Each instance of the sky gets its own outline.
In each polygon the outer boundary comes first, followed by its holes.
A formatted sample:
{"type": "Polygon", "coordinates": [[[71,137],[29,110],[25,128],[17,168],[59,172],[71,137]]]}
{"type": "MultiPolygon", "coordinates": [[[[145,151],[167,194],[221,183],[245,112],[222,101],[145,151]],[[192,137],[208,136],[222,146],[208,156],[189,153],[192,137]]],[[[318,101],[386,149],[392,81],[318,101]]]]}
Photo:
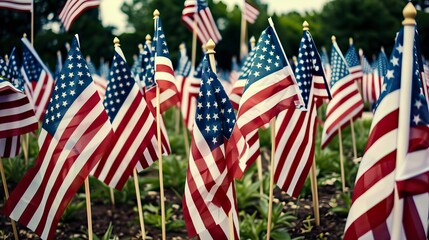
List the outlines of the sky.
{"type": "MultiPolygon", "coordinates": [[[[269,13],[283,13],[293,11],[303,12],[311,10],[320,10],[324,4],[331,0],[261,0],[268,4],[269,10],[268,8],[269,13]]],[[[123,2],[128,0],[103,0],[100,5],[102,21],[104,25],[111,25],[116,26],[118,30],[114,33],[119,34],[125,32],[133,31],[131,29],[127,29],[126,26],[127,19],[126,15],[121,12],[120,8],[123,2]]],[[[241,6],[244,1],[242,0],[224,0],[222,1],[228,5],[232,8],[236,4],[241,6]]],[[[215,2],[219,2],[221,0],[214,0],[215,2]]],[[[174,1],[179,1],[177,0],[171,0],[174,1]]]]}

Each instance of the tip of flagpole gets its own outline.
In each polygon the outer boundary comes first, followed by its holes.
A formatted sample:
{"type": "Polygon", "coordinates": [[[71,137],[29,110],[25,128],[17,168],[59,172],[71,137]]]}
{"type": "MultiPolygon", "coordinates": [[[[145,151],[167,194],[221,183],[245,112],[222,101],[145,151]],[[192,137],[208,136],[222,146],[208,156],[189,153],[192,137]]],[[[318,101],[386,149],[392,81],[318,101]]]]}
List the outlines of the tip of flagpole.
{"type": "Polygon", "coordinates": [[[142,52],[143,50],[143,44],[139,43],[141,44],[138,44],[139,51],[142,52]]]}
{"type": "Polygon", "coordinates": [[[181,43],[179,46],[180,51],[181,50],[184,50],[186,48],[185,43],[181,43]]]}
{"type": "Polygon", "coordinates": [[[158,9],[155,9],[153,13],[154,18],[161,16],[160,15],[160,11],[159,13],[158,9]]]}
{"type": "Polygon", "coordinates": [[[147,34],[145,38],[145,40],[150,42],[151,40],[152,39],[150,34],[147,34]]]}
{"type": "Polygon", "coordinates": [[[384,54],[385,51],[383,46],[381,46],[381,52],[383,52],[384,54]]]}
{"type": "Polygon", "coordinates": [[[297,61],[297,57],[295,56],[293,56],[292,59],[295,64],[297,61]]]}
{"type": "Polygon", "coordinates": [[[333,34],[331,37],[331,39],[333,43],[336,42],[336,38],[333,34]]]}
{"type": "Polygon", "coordinates": [[[362,48],[359,48],[358,53],[359,51],[359,56],[363,56],[363,52],[362,48]]]}
{"type": "Polygon", "coordinates": [[[7,63],[9,59],[8,54],[5,54],[5,60],[7,63]]]}
{"type": "Polygon", "coordinates": [[[309,23],[306,21],[304,21],[302,25],[303,27],[303,31],[308,31],[309,29],[309,23]]]}
{"type": "Polygon", "coordinates": [[[115,37],[113,41],[115,47],[119,47],[120,46],[120,42],[119,38],[115,37]]]}
{"type": "Polygon", "coordinates": [[[403,10],[403,13],[404,19],[402,23],[402,25],[416,25],[415,16],[416,18],[417,12],[414,6],[411,2],[408,2],[408,3],[403,10]]]}
{"type": "Polygon", "coordinates": [[[27,38],[27,34],[25,33],[23,33],[23,38],[27,38]]]}
{"type": "Polygon", "coordinates": [[[57,50],[57,56],[60,57],[61,57],[61,51],[59,50],[57,50]]]}
{"type": "Polygon", "coordinates": [[[213,54],[215,53],[214,49],[216,45],[215,44],[213,40],[212,39],[208,39],[210,40],[206,43],[207,53],[208,54],[213,54]]]}
{"type": "Polygon", "coordinates": [[[349,44],[350,46],[353,45],[353,38],[351,36],[349,39],[349,44]]]}

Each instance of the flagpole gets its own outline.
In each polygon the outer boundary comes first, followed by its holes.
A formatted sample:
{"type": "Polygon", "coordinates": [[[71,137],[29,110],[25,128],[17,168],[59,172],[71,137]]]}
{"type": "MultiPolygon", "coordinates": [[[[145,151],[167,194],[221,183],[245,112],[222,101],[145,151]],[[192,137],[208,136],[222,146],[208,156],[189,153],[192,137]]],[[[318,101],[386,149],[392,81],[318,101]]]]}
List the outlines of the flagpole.
{"type": "Polygon", "coordinates": [[[353,149],[354,159],[357,159],[357,154],[356,141],[354,127],[354,123],[353,119],[350,119],[350,123],[351,129],[352,139],[353,149]]]}
{"type": "Polygon", "coordinates": [[[146,239],[145,229],[144,225],[144,221],[142,208],[141,199],[139,187],[138,177],[136,168],[134,168],[133,171],[133,175],[135,187],[137,201],[139,217],[141,230],[142,238],[144,240],[146,239]]]}
{"type": "Polygon", "coordinates": [[[90,195],[89,181],[88,177],[87,177],[84,182],[85,186],[85,192],[86,202],[87,214],[88,232],[88,238],[89,240],[93,240],[92,220],[91,208],[90,195]]]}
{"type": "Polygon", "coordinates": [[[33,47],[34,45],[34,0],[32,0],[32,4],[31,17],[31,43],[33,47]]]}
{"type": "Polygon", "coordinates": [[[198,32],[197,26],[197,22],[194,17],[193,26],[193,31],[192,48],[191,65],[191,74],[193,74],[195,70],[196,60],[196,56],[197,38],[197,30],[198,32]]]}
{"type": "MultiPolygon", "coordinates": [[[[23,151],[24,156],[25,166],[28,166],[28,156],[29,140],[29,133],[26,133],[23,138],[24,139],[21,139],[23,151]]],[[[27,34],[25,32],[23,35],[23,38],[27,38],[27,34]]],[[[30,40],[32,40],[31,44],[33,45],[33,39],[30,40]]]]}
{"type": "MultiPolygon", "coordinates": [[[[242,60],[246,53],[244,52],[247,50],[247,46],[245,38],[246,36],[247,26],[247,22],[245,18],[242,9],[241,26],[240,44],[240,61],[242,60]]],[[[245,8],[244,5],[243,8],[245,8]]]]}
{"type": "MultiPolygon", "coordinates": [[[[162,235],[162,240],[166,240],[166,236],[165,215],[165,207],[164,190],[163,175],[162,154],[161,132],[160,125],[161,114],[160,111],[160,90],[158,84],[156,86],[156,115],[157,137],[158,144],[159,164],[159,175],[160,191],[161,209],[161,213],[162,235]]],[[[155,31],[157,30],[156,27],[156,22],[159,17],[160,13],[156,8],[153,13],[154,19],[155,31]]]]}
{"type": "Polygon", "coordinates": [[[270,172],[270,176],[269,195],[268,214],[267,233],[266,240],[270,240],[272,217],[272,208],[273,198],[274,178],[274,167],[275,147],[275,118],[273,118],[270,125],[271,129],[271,155],[270,172]]]}
{"type": "MultiPolygon", "coordinates": [[[[9,194],[6,179],[4,169],[2,162],[2,158],[0,156],[0,172],[2,181],[5,194],[5,199],[7,200],[9,198],[9,194]]],[[[19,240],[18,235],[16,224],[14,220],[12,218],[11,220],[12,228],[15,240],[19,240]]]]}
{"type": "Polygon", "coordinates": [[[338,137],[340,152],[340,163],[341,175],[342,191],[345,192],[346,192],[345,179],[344,161],[343,156],[343,146],[342,141],[341,128],[339,128],[338,131],[338,137]]]}
{"type": "MultiPolygon", "coordinates": [[[[411,94],[412,92],[413,64],[414,64],[413,57],[413,52],[416,21],[415,23],[416,10],[410,1],[403,10],[404,21],[401,23],[404,27],[402,60],[401,73],[401,80],[399,108],[398,131],[396,159],[396,170],[403,164],[406,157],[409,145],[410,131],[411,94]]],[[[402,238],[402,223],[404,204],[404,200],[399,198],[399,194],[395,186],[394,197],[393,219],[392,232],[392,239],[398,239],[402,238]]],[[[395,170],[395,179],[397,174],[395,170]]]]}

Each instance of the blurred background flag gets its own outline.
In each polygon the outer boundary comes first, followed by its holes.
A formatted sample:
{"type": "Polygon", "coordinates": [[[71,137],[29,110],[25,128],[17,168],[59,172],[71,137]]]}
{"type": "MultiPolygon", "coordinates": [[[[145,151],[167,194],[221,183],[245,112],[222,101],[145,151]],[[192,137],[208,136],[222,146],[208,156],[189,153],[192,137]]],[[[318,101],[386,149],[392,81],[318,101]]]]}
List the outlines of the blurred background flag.
{"type": "Polygon", "coordinates": [[[99,6],[101,0],[67,0],[59,16],[60,19],[67,32],[70,28],[73,22],[86,10],[90,8],[94,8],[99,6]]]}
{"type": "Polygon", "coordinates": [[[0,3],[0,8],[22,11],[27,11],[31,12],[33,8],[33,0],[1,0],[0,3]]]}

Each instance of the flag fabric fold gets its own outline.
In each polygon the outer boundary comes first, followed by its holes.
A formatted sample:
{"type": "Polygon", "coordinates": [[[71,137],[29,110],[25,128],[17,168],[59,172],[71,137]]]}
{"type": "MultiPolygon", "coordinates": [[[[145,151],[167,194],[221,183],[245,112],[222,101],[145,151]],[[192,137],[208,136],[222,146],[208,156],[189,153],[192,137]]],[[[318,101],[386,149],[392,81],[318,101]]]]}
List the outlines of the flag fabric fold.
{"type": "Polygon", "coordinates": [[[89,73],[86,63],[80,51],[77,36],[73,42],[63,69],[51,95],[44,117],[39,139],[40,152],[33,168],[28,171],[12,192],[3,209],[3,213],[31,229],[43,239],[53,239],[56,227],[62,214],[76,192],[87,177],[92,168],[97,164],[110,144],[113,137],[112,127],[89,73]]]}
{"type": "Polygon", "coordinates": [[[317,111],[316,100],[326,99],[330,99],[329,89],[324,74],[321,60],[315,44],[309,31],[304,31],[299,50],[298,61],[295,74],[304,105],[299,108],[292,108],[282,112],[277,116],[275,129],[276,133],[275,138],[274,179],[277,185],[293,197],[298,197],[308,175],[308,173],[314,161],[315,142],[317,121],[317,111]]]}
{"type": "Polygon", "coordinates": [[[4,1],[0,1],[0,8],[2,8],[20,11],[26,11],[30,12],[33,11],[33,0],[2,0],[4,1]]]}
{"type": "Polygon", "coordinates": [[[156,124],[155,119],[147,105],[143,95],[140,91],[127,64],[124,56],[120,47],[116,45],[111,70],[110,81],[108,85],[104,101],[104,105],[110,121],[112,125],[115,137],[110,148],[106,149],[105,154],[99,163],[93,175],[114,189],[121,190],[139,161],[142,168],[146,168],[152,164],[154,160],[149,156],[148,146],[156,143],[156,124]]]}
{"type": "Polygon", "coordinates": [[[234,111],[228,111],[232,107],[226,94],[221,84],[216,75],[211,68],[208,60],[206,59],[203,64],[202,81],[199,93],[198,102],[198,107],[196,111],[195,123],[193,128],[191,150],[185,188],[185,194],[182,201],[184,217],[189,237],[197,236],[201,239],[229,239],[230,227],[228,223],[228,213],[232,211],[233,218],[235,239],[238,239],[238,218],[235,191],[232,177],[227,166],[229,160],[225,154],[225,146],[231,136],[235,121],[235,116],[234,111]]]}
{"type": "Polygon", "coordinates": [[[67,32],[70,28],[73,22],[85,11],[90,8],[95,8],[99,6],[101,0],[67,0],[67,1],[61,11],[59,17],[67,32]]]}
{"type": "Polygon", "coordinates": [[[259,14],[259,10],[248,2],[249,1],[245,0],[244,3],[244,8],[243,13],[246,20],[248,22],[254,24],[259,14]]]}

